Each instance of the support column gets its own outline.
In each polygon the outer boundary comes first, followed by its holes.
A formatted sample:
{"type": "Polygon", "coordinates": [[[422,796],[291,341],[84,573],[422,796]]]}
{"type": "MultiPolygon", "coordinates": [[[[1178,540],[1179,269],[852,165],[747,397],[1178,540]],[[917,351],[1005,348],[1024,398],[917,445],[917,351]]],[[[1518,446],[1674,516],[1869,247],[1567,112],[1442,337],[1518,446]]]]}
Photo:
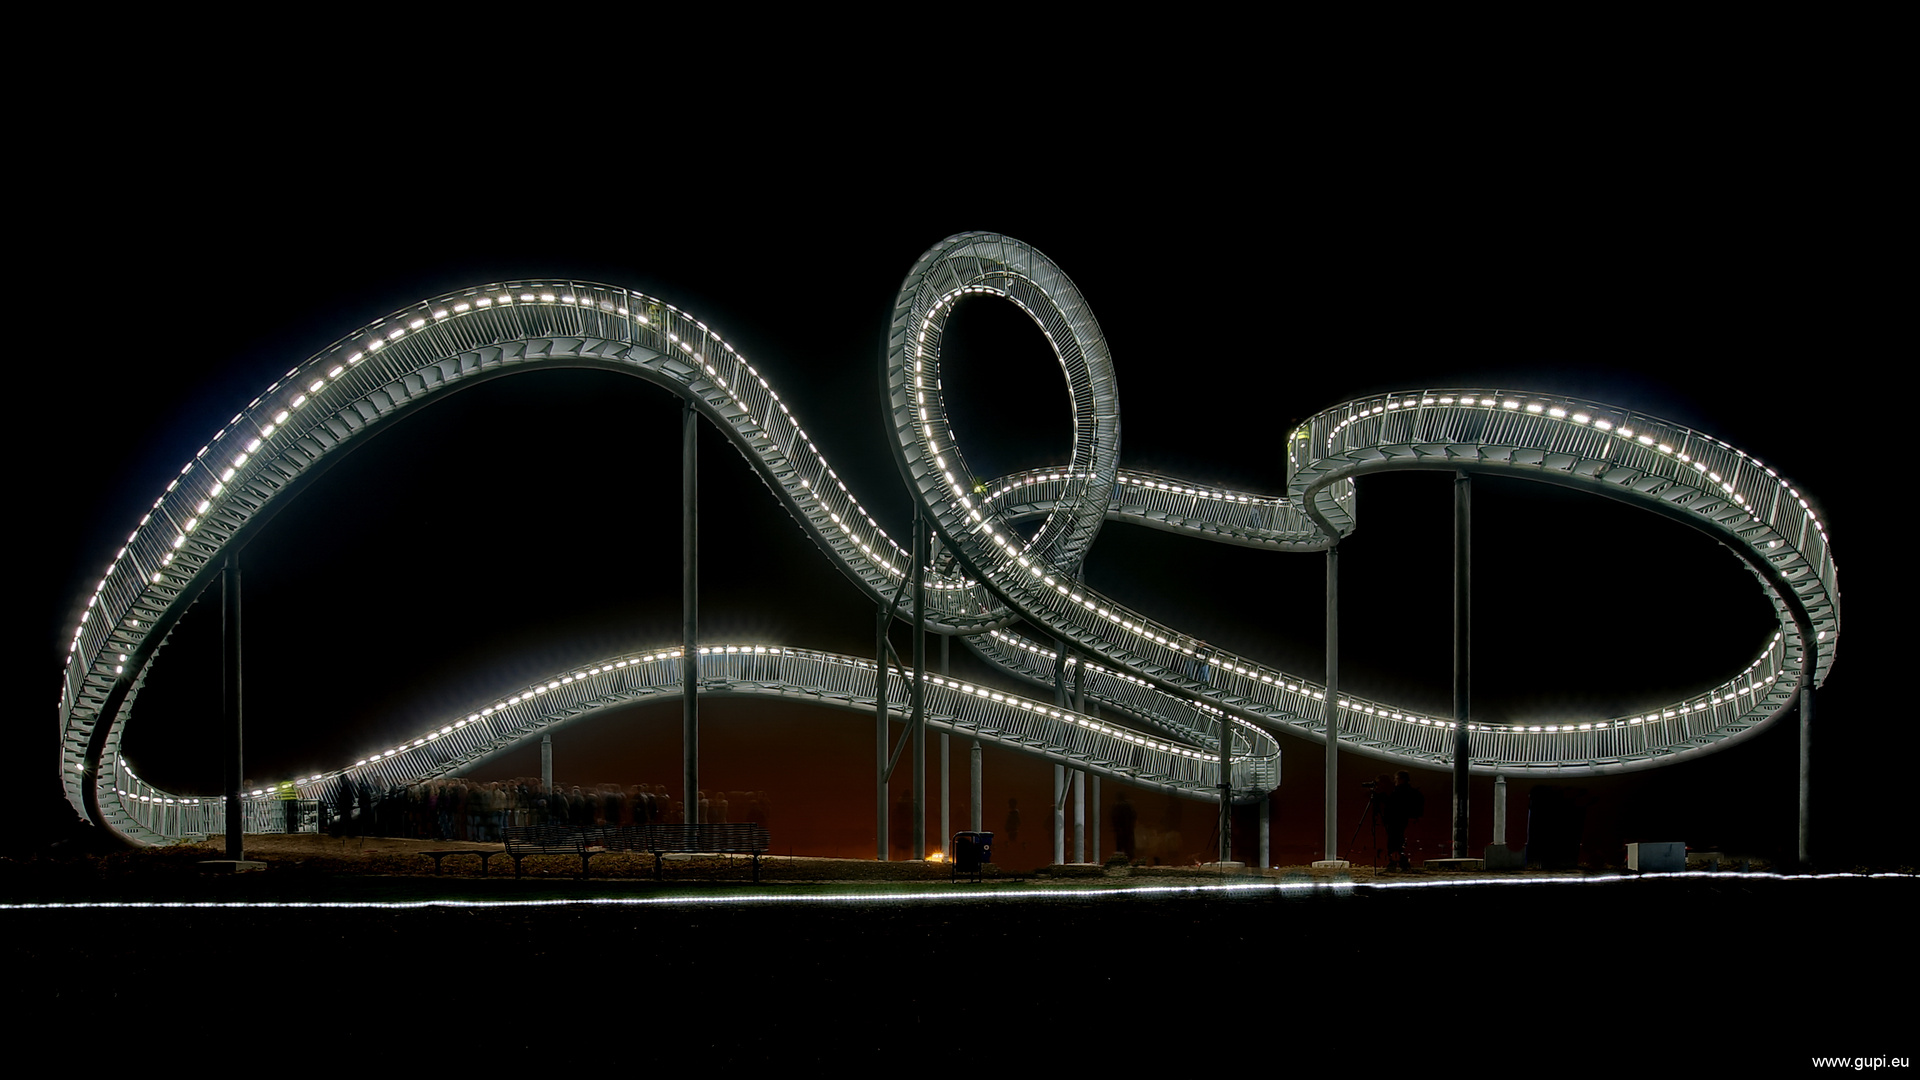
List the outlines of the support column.
{"type": "Polygon", "coordinates": [[[1086,863],[1086,835],[1085,772],[1081,770],[1074,770],[1072,778],[1073,802],[1073,854],[1075,863],[1086,863]]]}
{"type": "Polygon", "coordinates": [[[698,415],[691,400],[683,399],[682,419],[683,481],[683,641],[681,671],[683,690],[683,777],[684,821],[690,825],[699,822],[698,680],[697,452],[698,415]]]}
{"type": "Polygon", "coordinates": [[[541,746],[541,782],[544,790],[550,794],[553,788],[553,750],[551,732],[542,735],[541,746]]]}
{"type": "Polygon", "coordinates": [[[223,664],[222,669],[222,730],[230,736],[225,755],[225,826],[227,858],[238,861],[244,858],[244,814],[242,796],[244,773],[242,704],[241,595],[241,575],[237,553],[228,553],[222,573],[223,664]]]}
{"type": "Polygon", "coordinates": [[[1053,826],[1052,863],[1056,865],[1065,863],[1065,769],[1063,765],[1056,764],[1053,768],[1052,820],[1053,826]]]}
{"type": "Polygon", "coordinates": [[[1507,782],[1503,774],[1496,776],[1494,787],[1493,822],[1493,832],[1492,843],[1505,847],[1507,840],[1507,801],[1508,795],[1507,782]]]}
{"type": "Polygon", "coordinates": [[[1805,869],[1811,862],[1810,830],[1811,742],[1815,692],[1814,677],[1817,656],[1816,644],[1818,640],[1811,622],[1803,612],[1795,611],[1794,619],[1801,645],[1799,666],[1798,819],[1796,854],[1799,865],[1805,869]]]}
{"type": "Polygon", "coordinates": [[[926,680],[925,605],[925,573],[930,527],[925,515],[917,513],[913,532],[913,607],[912,642],[913,682],[910,695],[913,763],[912,793],[913,839],[913,858],[924,861],[927,854],[926,834],[925,779],[926,763],[924,689],[926,680]]]}
{"type": "Polygon", "coordinates": [[[1469,738],[1471,683],[1471,573],[1470,550],[1471,516],[1471,478],[1466,472],[1460,472],[1455,475],[1454,628],[1453,638],[1454,666],[1453,822],[1451,855],[1455,858],[1468,858],[1468,844],[1471,744],[1469,738]]]}
{"type": "Polygon", "coordinates": [[[887,773],[889,740],[888,733],[888,691],[887,634],[890,618],[888,607],[882,604],[876,611],[876,817],[877,861],[887,861],[889,856],[888,788],[887,773]]]}
{"type": "MultiPolygon", "coordinates": [[[[1799,701],[1800,722],[1799,739],[1799,783],[1798,802],[1797,859],[1802,868],[1810,865],[1810,771],[1812,719],[1814,712],[1814,689],[1809,678],[1803,677],[1799,701]]],[[[1814,650],[1806,647],[1803,654],[1810,656],[1814,650]]],[[[1803,659],[1803,664],[1811,667],[1811,661],[1803,659]]]]}
{"type": "Polygon", "coordinates": [[[1231,771],[1232,725],[1228,717],[1223,713],[1220,719],[1220,745],[1219,760],[1220,776],[1217,830],[1218,840],[1217,861],[1223,864],[1229,861],[1231,856],[1231,771]]]}
{"type": "Polygon", "coordinates": [[[1339,719],[1337,702],[1339,677],[1338,647],[1339,639],[1338,608],[1338,548],[1336,544],[1326,550],[1325,642],[1326,698],[1324,713],[1325,745],[1324,761],[1323,858],[1329,861],[1338,860],[1337,768],[1339,719]]]}
{"type": "MultiPolygon", "coordinates": [[[[1065,808],[1066,788],[1065,767],[1057,763],[1054,767],[1054,781],[1052,801],[1053,864],[1065,863],[1065,808]]],[[[1054,703],[1056,708],[1063,710],[1069,708],[1066,675],[1066,669],[1069,652],[1064,638],[1055,640],[1056,649],[1055,694],[1054,703]]]]}
{"type": "Polygon", "coordinates": [[[1259,803],[1258,824],[1259,867],[1264,870],[1271,867],[1270,840],[1271,795],[1263,797],[1259,803]]]}
{"type": "MultiPolygon", "coordinates": [[[[939,839],[946,857],[950,860],[955,856],[950,846],[953,834],[950,819],[951,800],[949,792],[950,776],[949,753],[949,733],[941,732],[940,737],[941,785],[941,829],[939,839]]],[[[942,633],[939,637],[940,645],[940,674],[946,677],[949,673],[949,650],[951,635],[942,633]]]]}
{"type": "Polygon", "coordinates": [[[972,742],[970,750],[971,782],[971,804],[970,825],[971,831],[978,832],[983,831],[982,760],[982,748],[977,739],[972,742]]]}
{"type": "MultiPolygon", "coordinates": [[[[1074,860],[1077,864],[1086,862],[1086,846],[1087,834],[1085,789],[1087,776],[1085,770],[1075,769],[1073,773],[1074,817],[1074,860]]],[[[1074,710],[1081,715],[1086,715],[1086,665],[1083,658],[1074,668],[1074,710]]],[[[1097,844],[1095,850],[1097,856],[1097,844]]]]}
{"type": "Polygon", "coordinates": [[[1091,796],[1092,810],[1090,820],[1090,844],[1094,862],[1105,862],[1104,857],[1101,852],[1101,820],[1102,814],[1101,789],[1101,777],[1095,773],[1091,778],[1091,796]]]}

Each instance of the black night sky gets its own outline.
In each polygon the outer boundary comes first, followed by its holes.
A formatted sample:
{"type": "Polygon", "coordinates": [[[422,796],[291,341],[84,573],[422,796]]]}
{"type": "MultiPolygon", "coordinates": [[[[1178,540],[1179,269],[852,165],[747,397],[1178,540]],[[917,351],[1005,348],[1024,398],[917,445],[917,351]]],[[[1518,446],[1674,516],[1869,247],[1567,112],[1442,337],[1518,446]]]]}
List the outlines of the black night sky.
{"type": "MultiPolygon", "coordinates": [[[[1857,424],[1876,407],[1850,310],[1790,192],[1718,144],[1585,160],[1569,150],[1520,173],[1457,161],[1446,182],[1243,142],[1244,152],[1151,166],[1118,139],[1069,160],[1032,159],[976,169],[832,149],[688,148],[692,160],[622,151],[580,170],[555,147],[471,150],[488,168],[453,167],[454,147],[272,148],[206,165],[219,136],[158,129],[131,132],[114,157],[140,165],[53,194],[40,253],[57,268],[15,295],[48,376],[15,397],[28,498],[14,525],[31,533],[19,625],[28,629],[7,744],[51,819],[59,668],[85,595],[145,507],[210,434],[285,370],[371,320],[430,295],[484,282],[553,276],[620,284],[661,297],[713,325],[768,377],[884,528],[904,537],[911,508],[883,442],[877,374],[890,304],[913,259],[946,234],[984,228],[1028,240],[1059,263],[1092,301],[1119,365],[1124,466],[1266,493],[1284,485],[1283,441],[1294,420],[1369,392],[1427,387],[1538,389],[1617,404],[1717,434],[1776,467],[1817,501],[1841,569],[1843,642],[1820,709],[1817,839],[1842,861],[1882,861],[1893,837],[1875,742],[1894,733],[1883,697],[1886,571],[1874,562],[1857,424]]],[[[556,372],[497,380],[428,406],[361,445],[251,545],[246,568],[248,771],[257,780],[321,771],[559,669],[678,636],[677,403],[662,389],[604,373],[556,372]]],[[[1492,721],[1598,717],[1665,702],[1742,669],[1773,631],[1768,604],[1740,562],[1706,536],[1610,503],[1515,480],[1476,488],[1476,717],[1492,721]]],[[[1431,712],[1449,708],[1450,487],[1440,475],[1364,479],[1358,532],[1343,548],[1343,687],[1431,712]]],[[[872,611],[711,428],[701,442],[704,638],[868,653],[872,611]]],[[[1110,523],[1088,562],[1092,587],[1209,641],[1320,680],[1322,558],[1245,551],[1110,523]]],[[[751,702],[715,704],[704,774],[718,786],[773,789],[791,835],[817,835],[824,854],[871,852],[871,721],[751,702]]],[[[1738,748],[1677,768],[1589,782],[1596,855],[1630,839],[1672,839],[1784,854],[1792,845],[1795,740],[1790,719],[1738,748]]],[[[969,460],[991,474],[1064,459],[1067,393],[1036,329],[1009,306],[978,300],[957,315],[946,381],[969,460]]],[[[217,782],[218,608],[202,602],[160,656],[125,741],[130,758],[155,782],[210,791],[217,782]]],[[[559,737],[561,780],[677,783],[677,706],[600,719],[559,737]]],[[[1320,748],[1285,738],[1279,854],[1305,857],[1318,836],[1320,748]]],[[[998,781],[1030,767],[990,757],[990,828],[998,781]]],[[[486,775],[537,772],[531,751],[486,775]]],[[[1421,773],[1433,807],[1447,780],[1421,773]]],[[[1355,759],[1353,779],[1388,767],[1355,759]]]]}

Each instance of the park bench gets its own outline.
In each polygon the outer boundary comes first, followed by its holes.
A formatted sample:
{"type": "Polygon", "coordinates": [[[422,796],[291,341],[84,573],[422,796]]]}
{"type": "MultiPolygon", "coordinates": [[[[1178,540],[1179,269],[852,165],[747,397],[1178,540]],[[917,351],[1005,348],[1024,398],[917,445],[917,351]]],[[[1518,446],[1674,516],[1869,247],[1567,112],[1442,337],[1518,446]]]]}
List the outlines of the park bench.
{"type": "Polygon", "coordinates": [[[482,866],[482,876],[486,875],[489,860],[492,856],[503,853],[503,850],[489,849],[463,849],[437,849],[421,850],[419,854],[433,858],[436,876],[441,873],[441,863],[443,858],[452,855],[473,855],[480,858],[482,866]]]}
{"type": "Polygon", "coordinates": [[[770,832],[764,825],[753,823],[711,823],[689,824],[654,823],[619,828],[608,841],[622,850],[651,852],[655,858],[655,879],[660,877],[663,859],[666,854],[744,854],[752,856],[754,882],[758,883],[759,859],[770,847],[770,832]]]}
{"type": "Polygon", "coordinates": [[[514,861],[516,878],[522,875],[522,859],[535,855],[578,855],[581,859],[581,878],[587,877],[591,857],[608,851],[608,828],[576,828],[564,825],[508,826],[505,838],[506,852],[514,861]]]}

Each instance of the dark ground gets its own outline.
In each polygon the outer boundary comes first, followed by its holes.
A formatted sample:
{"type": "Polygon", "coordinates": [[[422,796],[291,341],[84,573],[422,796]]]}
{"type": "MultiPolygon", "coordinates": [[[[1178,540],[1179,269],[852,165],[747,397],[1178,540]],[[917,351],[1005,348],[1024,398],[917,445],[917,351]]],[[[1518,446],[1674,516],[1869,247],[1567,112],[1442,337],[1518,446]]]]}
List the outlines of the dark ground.
{"type": "MultiPolygon", "coordinates": [[[[923,887],[948,899],[886,898],[871,881],[841,886],[845,899],[794,901],[820,885],[734,883],[688,868],[664,886],[605,878],[575,883],[556,867],[536,879],[338,875],[281,863],[265,873],[211,879],[170,866],[81,861],[7,864],[7,901],[50,898],[398,902],[437,898],[561,901],[548,907],[0,909],[10,1020],[40,1019],[117,1044],[135,1031],[164,1032],[187,1047],[242,1046],[271,1060],[318,1052],[306,1065],[347,1069],[384,1050],[422,1061],[483,1062],[524,1047],[560,1064],[601,1058],[664,1063],[946,1061],[1127,1064],[1140,1054],[1165,1063],[1273,1066],[1332,1054],[1354,1069],[1456,1054],[1512,1066],[1572,1058],[1623,1065],[1651,1057],[1809,1068],[1809,1055],[1912,1055],[1913,1035],[1904,977],[1912,967],[1916,879],[1711,876],[1572,884],[1451,885],[1436,874],[1325,879],[1310,892],[1086,894],[1075,887],[1118,882],[1037,879],[923,887]],[[584,904],[593,897],[679,897],[665,904],[584,904]],[[240,1036],[223,1038],[223,1007],[240,1036]]],[[[1219,877],[1133,878],[1133,885],[1213,885],[1219,877]]]]}

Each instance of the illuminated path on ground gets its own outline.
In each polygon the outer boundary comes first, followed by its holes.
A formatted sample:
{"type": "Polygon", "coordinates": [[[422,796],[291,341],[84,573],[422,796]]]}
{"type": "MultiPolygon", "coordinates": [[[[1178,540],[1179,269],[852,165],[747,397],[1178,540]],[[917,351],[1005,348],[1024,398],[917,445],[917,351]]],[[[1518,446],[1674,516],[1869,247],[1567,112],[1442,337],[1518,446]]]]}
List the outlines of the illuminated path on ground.
{"type": "MultiPolygon", "coordinates": [[[[1036,726],[1003,742],[1051,759],[1195,795],[1209,789],[1223,721],[1232,731],[1236,798],[1255,799],[1278,780],[1272,730],[1324,739],[1323,685],[1225,652],[1081,586],[1079,566],[1105,520],[1124,520],[1243,546],[1319,551],[1354,527],[1354,477],[1404,468],[1513,475],[1601,493],[1705,530],[1737,553],[1771,595],[1781,626],[1740,675],[1643,714],[1553,725],[1468,725],[1475,771],[1575,776],[1651,766],[1726,745],[1774,720],[1792,706],[1807,626],[1816,684],[1831,667],[1838,630],[1838,588],[1822,525],[1794,485],[1743,451],[1687,428],[1602,404],[1503,389],[1418,390],[1369,397],[1319,412],[1288,437],[1289,489],[1280,497],[1207,488],[1121,469],[1118,387],[1105,339],[1078,290],[1047,257],[1010,238],[975,232],[945,239],[917,261],[896,302],[885,363],[891,452],[942,543],[929,576],[928,629],[956,635],[1011,675],[1050,684],[1057,640],[1088,665],[1088,696],[1143,730],[1080,718],[1035,701],[944,686],[952,730],[1000,730],[1017,715],[1036,726]],[[1059,358],[1073,401],[1073,451],[1067,464],[976,487],[945,413],[938,346],[956,300],[980,293],[1008,299],[1033,317],[1059,358]],[[1030,540],[1010,526],[1028,516],[1043,519],[1030,540]],[[1008,629],[1021,620],[1053,640],[1034,641],[1008,629]]],[[[120,738],[145,673],[177,619],[278,507],[376,428],[435,396],[516,372],[579,366],[628,373],[673,390],[722,431],[813,541],[876,603],[892,602],[912,568],[905,548],[875,524],[767,381],[710,326],[660,300],[615,287],[568,280],[485,285],[428,300],[364,327],[290,370],[220,429],[142,516],[90,597],[73,635],[60,698],[63,788],[85,817],[141,842],[190,831],[179,797],[137,783],[120,757],[120,738]]],[[[622,703],[655,692],[671,661],[645,652],[574,669],[485,705],[471,717],[507,716],[486,739],[461,749],[462,717],[341,770],[298,781],[316,790],[344,770],[393,770],[392,780],[445,774],[553,722],[539,715],[549,694],[605,688],[622,703]]],[[[1428,767],[1451,760],[1451,721],[1341,693],[1339,741],[1374,757],[1428,767]]],[[[724,692],[814,695],[856,708],[862,663],[872,704],[871,662],[763,645],[785,669],[771,680],[731,673],[738,652],[706,659],[724,692]]],[[[1634,641],[1678,612],[1569,598],[1634,641]]],[[[1567,678],[1596,686],[1619,666],[1608,660],[1567,678]]],[[[1669,638],[1661,648],[1683,655],[1686,642],[1669,638]]]]}

